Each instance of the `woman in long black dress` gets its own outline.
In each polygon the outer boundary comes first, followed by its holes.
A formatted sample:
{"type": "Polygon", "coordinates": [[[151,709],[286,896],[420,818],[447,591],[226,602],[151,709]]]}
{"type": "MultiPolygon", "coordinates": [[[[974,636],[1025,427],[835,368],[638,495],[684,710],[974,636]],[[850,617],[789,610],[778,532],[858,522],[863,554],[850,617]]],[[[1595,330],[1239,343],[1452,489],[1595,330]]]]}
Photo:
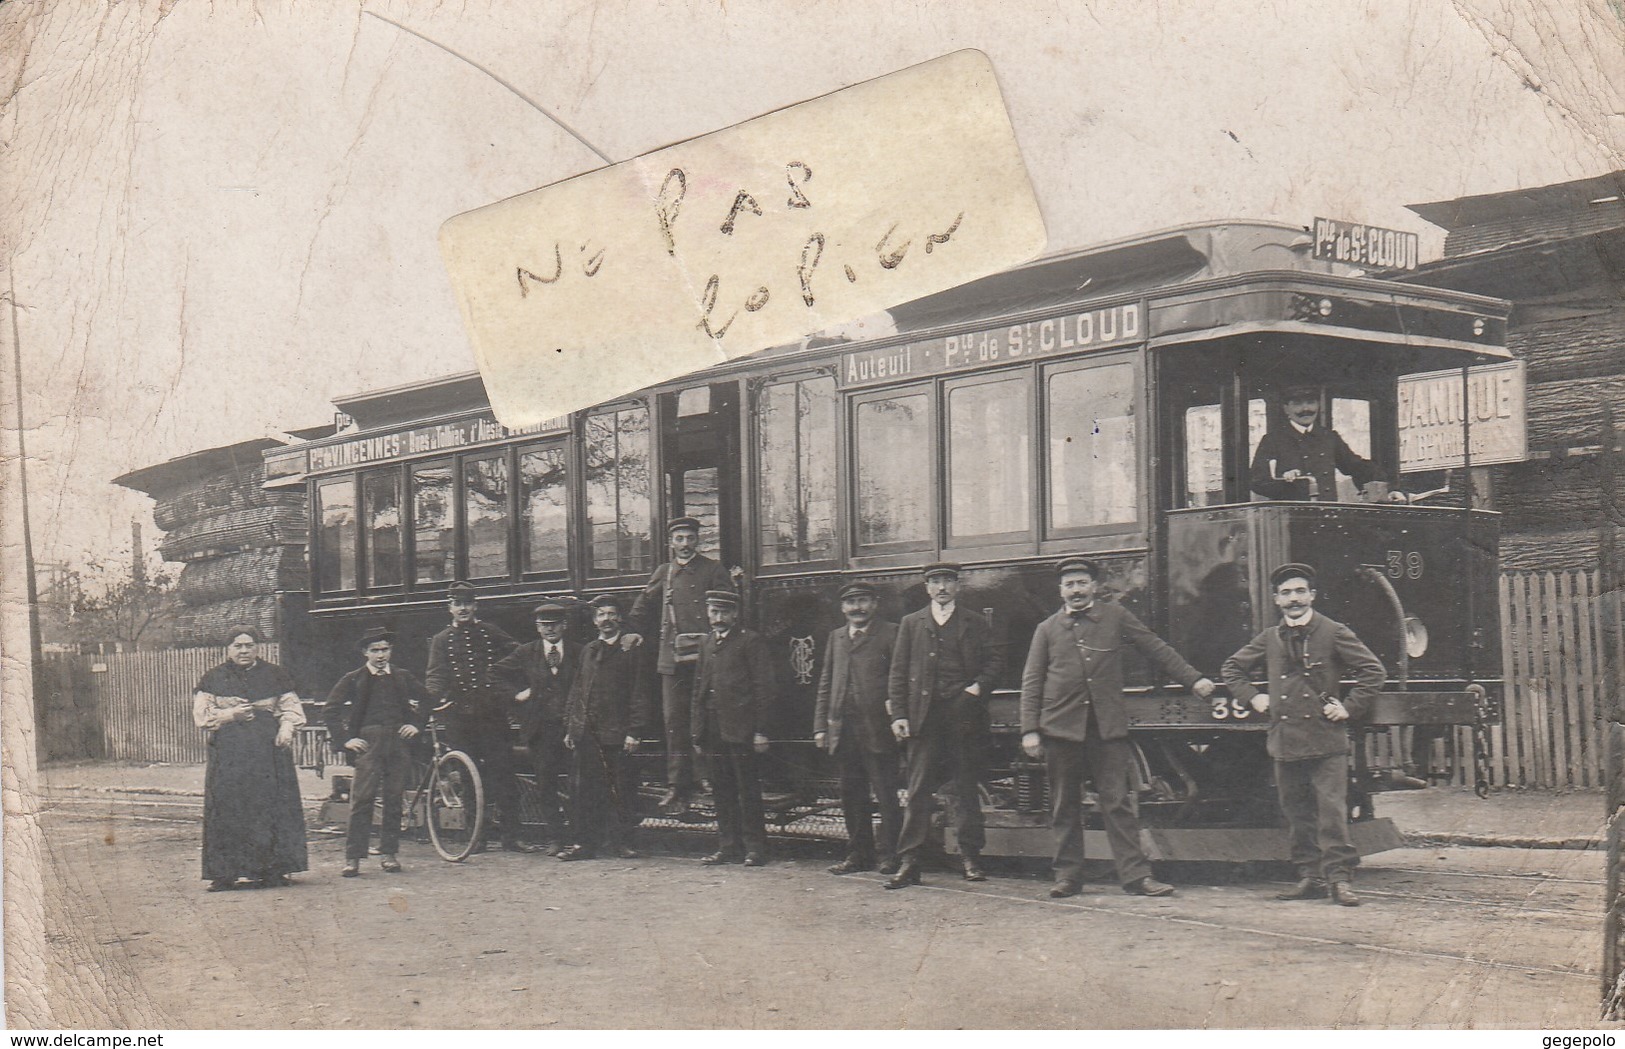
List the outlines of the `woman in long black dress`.
{"type": "Polygon", "coordinates": [[[227,636],[225,661],[207,672],[198,683],[192,706],[195,725],[209,732],[209,754],[205,786],[202,876],[210,882],[209,891],[230,890],[244,877],[267,887],[289,885],[288,874],[308,869],[305,831],[297,777],[291,751],[295,730],[306,722],[292,679],[281,667],[258,658],[259,633],[250,628],[235,628],[227,636]]]}

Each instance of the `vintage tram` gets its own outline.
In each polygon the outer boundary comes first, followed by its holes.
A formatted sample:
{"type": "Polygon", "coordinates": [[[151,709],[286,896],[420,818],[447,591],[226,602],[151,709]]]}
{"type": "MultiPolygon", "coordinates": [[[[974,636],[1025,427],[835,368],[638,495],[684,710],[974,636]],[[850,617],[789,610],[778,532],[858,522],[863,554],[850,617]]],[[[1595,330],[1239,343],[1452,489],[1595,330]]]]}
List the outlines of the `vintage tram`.
{"type": "MultiPolygon", "coordinates": [[[[1276,616],[1265,577],[1276,563],[1307,560],[1320,568],[1318,609],[1353,626],[1389,667],[1390,681],[1363,730],[1484,724],[1498,715],[1497,524],[1460,478],[1405,477],[1400,446],[1403,376],[1446,369],[1464,369],[1505,358],[1505,302],[1374,278],[1310,256],[1309,234],[1291,226],[1235,222],[1173,230],[1050,258],[890,310],[894,331],[862,339],[820,339],[770,350],[519,431],[496,424],[476,374],[337,399],[348,423],[332,436],[265,452],[268,485],[305,485],[311,508],[310,593],[284,595],[283,660],[317,696],[354,661],[352,641],[367,624],[383,621],[399,632],[398,659],[421,670],[430,636],[446,622],[446,586],[464,578],[480,589],[483,613],[522,640],[533,635],[528,612],[541,595],[636,594],[665,555],[661,521],[684,514],[703,521],[702,549],[743,571],[746,622],[770,641],[781,686],[771,717],[773,789],[781,813],[833,796],[833,771],[810,743],[816,684],[841,585],[860,578],[882,591],[882,615],[894,619],[925,604],[921,565],[947,559],[965,565],[959,603],[986,616],[1005,651],[1005,677],[990,703],[994,730],[987,771],[989,854],[1048,854],[1043,768],[1021,757],[1016,709],[1020,670],[1035,625],[1059,605],[1052,567],[1061,554],[1084,553],[1104,564],[1104,592],[1133,610],[1206,674],[1276,616]],[[1290,382],[1319,389],[1323,417],[1398,490],[1435,489],[1424,502],[1393,502],[1376,486],[1300,502],[1264,501],[1249,490],[1249,463],[1290,382]]],[[[1130,705],[1142,776],[1141,809],[1157,856],[1167,859],[1270,859],[1286,855],[1260,717],[1220,693],[1205,701],[1150,676],[1130,658],[1130,705]]],[[[1368,853],[1399,843],[1388,821],[1373,818],[1371,795],[1397,781],[1357,747],[1352,798],[1356,843],[1368,853]]]]}

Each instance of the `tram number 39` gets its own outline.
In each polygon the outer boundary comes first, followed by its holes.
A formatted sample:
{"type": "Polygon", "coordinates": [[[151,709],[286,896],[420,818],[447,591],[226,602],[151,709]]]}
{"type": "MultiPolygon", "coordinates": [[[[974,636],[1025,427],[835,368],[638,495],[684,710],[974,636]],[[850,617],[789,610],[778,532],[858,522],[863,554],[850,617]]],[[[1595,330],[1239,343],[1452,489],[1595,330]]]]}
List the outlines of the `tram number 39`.
{"type": "Polygon", "coordinates": [[[1212,719],[1217,720],[1240,720],[1248,718],[1253,712],[1249,704],[1237,698],[1213,698],[1212,703],[1212,719]]]}
{"type": "Polygon", "coordinates": [[[1386,573],[1389,578],[1396,580],[1403,578],[1420,579],[1424,573],[1424,560],[1420,551],[1387,550],[1386,555],[1386,573]]]}

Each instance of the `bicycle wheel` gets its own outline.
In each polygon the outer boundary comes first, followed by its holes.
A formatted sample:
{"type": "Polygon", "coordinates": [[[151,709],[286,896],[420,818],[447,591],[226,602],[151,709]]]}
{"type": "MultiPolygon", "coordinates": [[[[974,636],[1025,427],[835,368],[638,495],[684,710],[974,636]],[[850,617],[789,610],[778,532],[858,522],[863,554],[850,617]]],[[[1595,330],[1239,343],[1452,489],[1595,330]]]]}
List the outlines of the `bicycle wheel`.
{"type": "Polygon", "coordinates": [[[479,774],[473,760],[460,751],[448,751],[435,761],[431,778],[428,806],[428,826],[431,840],[437,852],[446,860],[456,862],[466,858],[480,839],[484,826],[484,794],[479,774]]]}

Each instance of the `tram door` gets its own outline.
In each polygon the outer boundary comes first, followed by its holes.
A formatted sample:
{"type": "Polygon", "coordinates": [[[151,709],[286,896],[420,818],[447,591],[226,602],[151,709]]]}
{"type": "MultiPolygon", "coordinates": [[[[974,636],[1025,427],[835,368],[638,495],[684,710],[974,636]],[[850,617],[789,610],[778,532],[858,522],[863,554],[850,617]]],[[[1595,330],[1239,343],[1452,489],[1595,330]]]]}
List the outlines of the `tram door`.
{"type": "Polygon", "coordinates": [[[739,390],[737,381],[698,385],[659,396],[661,456],[667,517],[690,516],[700,520],[699,551],[729,566],[742,564],[742,540],[740,525],[741,453],[739,433],[739,390]]]}

